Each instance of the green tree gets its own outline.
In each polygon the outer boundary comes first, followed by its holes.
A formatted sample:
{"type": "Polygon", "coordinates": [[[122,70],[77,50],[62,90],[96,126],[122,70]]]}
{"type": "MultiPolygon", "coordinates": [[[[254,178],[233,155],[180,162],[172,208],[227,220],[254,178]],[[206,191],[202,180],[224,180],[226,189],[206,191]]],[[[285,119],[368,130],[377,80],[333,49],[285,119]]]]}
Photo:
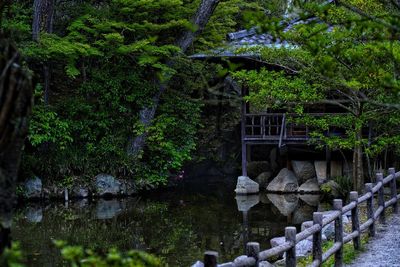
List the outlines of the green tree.
{"type": "Polygon", "coordinates": [[[259,71],[240,72],[235,75],[250,86],[251,93],[247,100],[260,108],[284,108],[301,116],[295,120],[299,123],[305,124],[313,128],[313,141],[320,146],[326,145],[335,149],[353,149],[353,185],[355,189],[361,190],[364,182],[363,165],[364,156],[370,166],[370,158],[375,157],[386,149],[397,150],[400,143],[399,120],[399,82],[398,77],[399,51],[397,17],[399,7],[388,1],[339,1],[338,5],[330,4],[326,5],[310,4],[304,5],[303,10],[299,15],[306,23],[295,25],[291,31],[284,31],[287,25],[276,19],[261,22],[262,26],[290,43],[291,47],[284,49],[266,48],[261,55],[267,64],[280,67],[281,71],[274,71],[263,69],[259,71]],[[320,105],[331,105],[345,114],[316,117],[307,115],[308,109],[320,105]],[[335,127],[345,131],[345,137],[327,135],[327,131],[335,127]],[[366,128],[374,135],[365,135],[366,128]]]}

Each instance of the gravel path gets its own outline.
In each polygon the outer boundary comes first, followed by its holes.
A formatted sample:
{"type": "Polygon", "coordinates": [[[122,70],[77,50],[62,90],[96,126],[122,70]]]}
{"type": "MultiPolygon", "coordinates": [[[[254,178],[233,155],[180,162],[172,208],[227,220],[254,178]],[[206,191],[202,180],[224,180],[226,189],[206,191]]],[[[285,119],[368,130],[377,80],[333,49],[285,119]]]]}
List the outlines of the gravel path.
{"type": "Polygon", "coordinates": [[[400,267],[400,215],[394,215],[389,219],[387,219],[387,224],[383,225],[377,224],[376,235],[365,247],[366,250],[358,256],[352,264],[345,266],[352,267],[365,267],[369,266],[378,267],[390,267],[395,266],[400,267]]]}

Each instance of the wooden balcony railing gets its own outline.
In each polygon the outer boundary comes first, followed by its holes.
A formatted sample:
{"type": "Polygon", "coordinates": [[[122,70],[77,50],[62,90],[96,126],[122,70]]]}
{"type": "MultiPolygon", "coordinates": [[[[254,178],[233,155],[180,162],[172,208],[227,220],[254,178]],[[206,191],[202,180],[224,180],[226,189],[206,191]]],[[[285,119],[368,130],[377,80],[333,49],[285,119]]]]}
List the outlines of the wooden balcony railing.
{"type": "MultiPolygon", "coordinates": [[[[296,114],[274,113],[262,113],[258,114],[245,114],[245,131],[244,141],[248,142],[255,141],[253,142],[262,141],[281,145],[292,143],[306,143],[310,138],[310,127],[304,125],[300,125],[290,121],[293,118],[300,117],[296,114]]],[[[328,114],[318,113],[308,114],[308,115],[317,116],[325,116],[328,114]]]]}

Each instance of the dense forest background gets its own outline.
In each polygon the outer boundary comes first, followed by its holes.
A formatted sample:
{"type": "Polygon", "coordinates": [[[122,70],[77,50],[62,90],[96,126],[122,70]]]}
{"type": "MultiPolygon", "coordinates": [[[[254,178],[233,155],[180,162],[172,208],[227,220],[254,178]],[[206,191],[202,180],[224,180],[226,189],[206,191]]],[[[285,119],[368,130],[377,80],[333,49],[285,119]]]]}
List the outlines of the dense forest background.
{"type": "MultiPolygon", "coordinates": [[[[218,83],[218,75],[224,71],[220,65],[188,60],[179,45],[179,39],[185,32],[195,31],[192,20],[201,1],[70,1],[37,0],[33,1],[14,1],[6,8],[2,27],[8,31],[26,60],[26,66],[33,72],[35,83],[35,101],[28,139],[23,156],[21,178],[36,176],[62,182],[79,179],[84,181],[101,172],[110,173],[122,178],[134,178],[141,187],[165,184],[168,177],[180,172],[184,163],[193,158],[193,152],[202,141],[198,132],[207,127],[201,119],[205,98],[214,98],[207,89],[218,83]],[[145,141],[137,147],[137,137],[145,137],[145,141]],[[166,84],[165,90],[160,93],[160,85],[166,84]],[[148,113],[155,118],[146,121],[148,113]]],[[[282,13],[286,7],[286,3],[281,1],[220,1],[203,32],[186,49],[188,55],[221,45],[228,33],[245,27],[245,11],[250,11],[282,13]]]]}
{"type": "MultiPolygon", "coordinates": [[[[224,84],[229,73],[252,88],[252,94],[246,99],[259,109],[280,108],[302,114],[308,105],[326,104],[327,99],[333,104],[348,112],[348,116],[325,118],[317,121],[307,118],[301,122],[318,126],[314,136],[333,149],[353,150],[354,184],[362,185],[364,164],[368,165],[368,175],[372,174],[378,158],[395,155],[399,142],[398,117],[398,42],[398,4],[394,1],[342,1],[327,5],[304,1],[259,1],[241,0],[219,1],[170,1],[130,0],[92,1],[20,0],[6,6],[1,27],[8,32],[24,57],[26,67],[33,73],[35,88],[35,101],[28,139],[25,144],[20,175],[22,179],[35,176],[65,185],[77,182],[86,183],[97,174],[104,172],[121,178],[134,179],[138,188],[153,188],[167,183],[169,177],[181,177],[184,164],[191,160],[201,160],[206,155],[217,158],[226,152],[217,149],[225,139],[233,139],[224,135],[224,129],[233,129],[239,122],[239,97],[231,92],[226,94],[224,84]],[[235,72],[239,67],[226,61],[221,64],[192,60],[186,56],[223,46],[228,33],[255,26],[281,39],[287,40],[299,49],[266,49],[261,54],[261,61],[272,68],[249,72],[235,72]],[[318,17],[314,22],[296,26],[294,31],[283,31],[282,14],[288,15],[288,9],[302,18],[318,17]],[[347,138],[341,139],[325,135],[326,129],[332,125],[346,128],[347,138]],[[370,128],[371,136],[362,135],[365,128],[370,128]]],[[[235,164],[239,154],[228,154],[223,156],[235,164]]]]}

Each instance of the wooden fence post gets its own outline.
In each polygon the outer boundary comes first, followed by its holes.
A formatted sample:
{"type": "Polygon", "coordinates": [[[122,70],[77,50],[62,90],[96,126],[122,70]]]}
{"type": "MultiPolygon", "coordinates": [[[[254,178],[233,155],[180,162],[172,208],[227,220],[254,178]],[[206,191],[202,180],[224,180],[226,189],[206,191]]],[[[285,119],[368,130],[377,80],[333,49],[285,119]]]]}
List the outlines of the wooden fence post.
{"type": "Polygon", "coordinates": [[[353,245],[355,250],[359,250],[361,246],[360,239],[361,234],[360,229],[359,220],[358,213],[359,215],[358,208],[358,193],[357,191],[353,191],[351,192],[350,193],[350,200],[351,202],[355,202],[356,206],[351,210],[352,232],[357,231],[358,231],[359,235],[353,239],[353,245]]]}
{"type": "Polygon", "coordinates": [[[218,252],[214,251],[206,251],[204,254],[204,267],[217,267],[217,264],[218,252]]]}
{"type": "Polygon", "coordinates": [[[372,183],[369,183],[365,184],[365,191],[371,193],[371,197],[368,199],[367,200],[367,213],[368,219],[372,219],[372,223],[369,227],[369,235],[370,237],[374,237],[375,235],[375,225],[374,214],[373,201],[374,195],[372,191],[372,183]]]}
{"type": "Polygon", "coordinates": [[[295,267],[296,265],[296,233],[297,231],[295,227],[286,227],[285,230],[285,239],[293,244],[293,247],[289,250],[286,253],[286,258],[285,263],[286,261],[286,267],[295,267]]]}
{"type": "Polygon", "coordinates": [[[383,174],[381,173],[376,173],[376,178],[377,184],[381,182],[381,186],[379,190],[378,191],[378,206],[383,208],[383,209],[379,217],[379,221],[383,224],[387,223],[386,222],[385,209],[384,190],[383,179],[383,174]]]}
{"type": "Polygon", "coordinates": [[[336,219],[335,220],[335,243],[339,242],[340,244],[341,242],[341,247],[335,254],[335,267],[339,267],[343,266],[343,220],[341,212],[342,212],[342,208],[343,204],[341,199],[335,199],[333,205],[333,209],[337,211],[340,211],[340,216],[336,219]]]}
{"type": "Polygon", "coordinates": [[[254,266],[258,266],[258,255],[260,251],[260,244],[257,242],[248,242],[246,245],[246,253],[248,257],[252,257],[255,258],[256,262],[256,265],[254,266]]]}
{"type": "Polygon", "coordinates": [[[322,233],[323,217],[323,213],[319,212],[314,212],[313,215],[313,224],[315,225],[317,224],[321,226],[321,230],[313,234],[313,245],[312,249],[313,261],[318,260],[320,265],[322,264],[322,233]]]}
{"type": "Polygon", "coordinates": [[[391,196],[392,200],[394,197],[396,200],[394,204],[393,205],[393,213],[397,214],[398,213],[397,196],[397,188],[395,174],[396,173],[395,168],[389,168],[389,174],[392,175],[392,179],[390,184],[391,192],[391,196]]]}

